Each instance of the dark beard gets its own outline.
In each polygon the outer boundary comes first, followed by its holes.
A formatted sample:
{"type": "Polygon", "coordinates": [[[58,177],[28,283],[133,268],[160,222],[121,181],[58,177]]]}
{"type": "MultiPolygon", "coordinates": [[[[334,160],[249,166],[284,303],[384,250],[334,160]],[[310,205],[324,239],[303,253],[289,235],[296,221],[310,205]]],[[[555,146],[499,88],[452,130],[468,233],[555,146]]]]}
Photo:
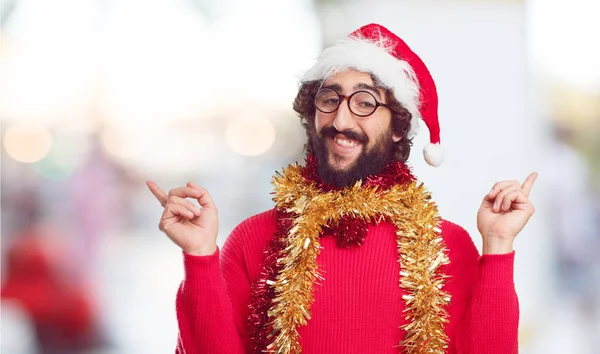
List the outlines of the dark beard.
{"type": "Polygon", "coordinates": [[[317,158],[317,168],[319,175],[323,181],[336,187],[341,188],[354,185],[358,181],[363,179],[368,176],[376,174],[382,171],[385,166],[394,161],[394,155],[395,145],[391,133],[387,135],[381,135],[372,147],[368,147],[368,136],[351,131],[339,131],[331,126],[323,128],[320,133],[315,134],[313,138],[313,150],[317,158]],[[343,134],[346,138],[359,141],[363,145],[363,150],[357,159],[346,169],[342,171],[333,169],[329,160],[329,153],[325,144],[327,138],[335,136],[339,134],[343,134]]]}

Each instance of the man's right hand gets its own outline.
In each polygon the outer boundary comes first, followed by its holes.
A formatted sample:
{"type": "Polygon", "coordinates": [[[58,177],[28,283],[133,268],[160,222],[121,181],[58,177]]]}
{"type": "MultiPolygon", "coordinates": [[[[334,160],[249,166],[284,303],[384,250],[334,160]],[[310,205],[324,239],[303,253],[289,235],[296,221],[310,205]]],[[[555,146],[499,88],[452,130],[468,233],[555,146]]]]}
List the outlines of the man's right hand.
{"type": "Polygon", "coordinates": [[[207,190],[190,182],[184,187],[171,189],[167,195],[155,182],[147,181],[147,186],[164,208],[158,228],[164,233],[187,254],[198,256],[212,255],[216,250],[216,241],[218,230],[218,211],[207,190]],[[197,208],[188,198],[193,198],[199,202],[201,209],[197,208]]]}

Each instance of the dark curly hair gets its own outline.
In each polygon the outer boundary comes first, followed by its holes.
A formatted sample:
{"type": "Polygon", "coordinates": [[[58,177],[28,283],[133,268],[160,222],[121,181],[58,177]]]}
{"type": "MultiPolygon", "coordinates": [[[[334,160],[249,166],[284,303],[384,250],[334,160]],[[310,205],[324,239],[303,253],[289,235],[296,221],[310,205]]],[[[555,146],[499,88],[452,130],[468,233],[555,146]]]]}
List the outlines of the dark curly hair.
{"type": "MultiPolygon", "coordinates": [[[[375,86],[384,90],[386,98],[386,102],[392,110],[392,116],[391,125],[393,133],[403,138],[399,141],[394,143],[395,147],[394,159],[398,161],[406,162],[409,156],[413,140],[408,138],[408,133],[410,129],[410,123],[412,115],[397,101],[391,89],[385,87],[375,76],[371,75],[375,86]]],[[[313,148],[316,135],[314,97],[323,84],[323,80],[303,82],[294,101],[293,108],[300,118],[307,135],[307,142],[305,146],[306,151],[310,154],[314,153],[313,148]]]]}

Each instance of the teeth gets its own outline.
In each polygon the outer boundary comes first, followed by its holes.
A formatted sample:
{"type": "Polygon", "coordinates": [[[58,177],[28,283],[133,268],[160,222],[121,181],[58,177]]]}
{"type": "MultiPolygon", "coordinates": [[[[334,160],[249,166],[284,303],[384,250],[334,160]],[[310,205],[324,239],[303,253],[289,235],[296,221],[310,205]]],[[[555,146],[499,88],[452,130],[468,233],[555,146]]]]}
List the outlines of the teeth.
{"type": "Polygon", "coordinates": [[[356,142],[351,140],[342,139],[338,138],[336,138],[335,141],[337,143],[340,145],[349,147],[357,145],[356,144],[356,142]]]}

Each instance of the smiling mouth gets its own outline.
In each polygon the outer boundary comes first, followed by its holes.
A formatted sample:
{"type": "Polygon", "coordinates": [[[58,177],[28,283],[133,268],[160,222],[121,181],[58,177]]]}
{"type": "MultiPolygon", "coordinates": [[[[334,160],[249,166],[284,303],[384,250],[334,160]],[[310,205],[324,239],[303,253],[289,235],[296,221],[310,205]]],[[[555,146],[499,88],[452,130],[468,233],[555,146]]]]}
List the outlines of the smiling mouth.
{"type": "Polygon", "coordinates": [[[352,140],[339,137],[335,137],[334,140],[336,143],[342,146],[347,147],[353,147],[359,144],[359,142],[355,140],[352,140]]]}
{"type": "Polygon", "coordinates": [[[360,140],[351,139],[342,134],[338,134],[330,138],[329,148],[331,152],[339,157],[349,158],[353,156],[358,152],[359,152],[363,144],[360,140]]]}

